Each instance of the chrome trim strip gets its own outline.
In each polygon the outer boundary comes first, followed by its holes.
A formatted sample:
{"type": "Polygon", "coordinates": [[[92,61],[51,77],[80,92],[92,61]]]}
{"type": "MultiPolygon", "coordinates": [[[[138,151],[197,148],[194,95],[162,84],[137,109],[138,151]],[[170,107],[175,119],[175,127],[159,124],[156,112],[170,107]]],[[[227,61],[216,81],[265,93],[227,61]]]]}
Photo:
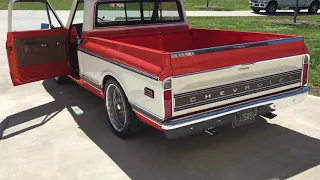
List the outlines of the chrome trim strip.
{"type": "Polygon", "coordinates": [[[188,76],[199,74],[210,72],[217,71],[225,69],[233,68],[235,67],[244,65],[249,64],[255,64],[264,63],[266,61],[277,61],[289,58],[300,57],[298,56],[308,55],[306,54],[300,54],[302,55],[289,56],[281,58],[273,59],[268,59],[255,62],[251,63],[242,64],[238,64],[224,67],[212,69],[202,71],[194,72],[186,74],[179,75],[175,76],[172,77],[174,78],[178,78],[188,76]]]}
{"type": "Polygon", "coordinates": [[[118,66],[126,69],[139,74],[154,80],[159,81],[159,78],[153,75],[143,72],[139,70],[123,64],[118,62],[114,61],[111,60],[96,54],[90,52],[86,50],[79,48],[78,47],[78,51],[80,51],[87,54],[103,60],[118,66]]]}
{"type": "Polygon", "coordinates": [[[263,41],[262,42],[246,43],[230,45],[222,46],[207,48],[196,49],[196,50],[181,51],[170,53],[172,59],[173,58],[177,58],[186,56],[190,56],[202,54],[217,52],[233,50],[237,49],[241,49],[253,47],[262,46],[268,45],[268,43],[263,41]]]}
{"type": "Polygon", "coordinates": [[[299,37],[288,38],[284,38],[273,40],[262,41],[249,43],[244,43],[231,45],[221,46],[209,48],[205,48],[197,49],[193,50],[183,51],[174,52],[170,53],[172,59],[187,56],[191,56],[200,54],[204,54],[208,53],[226,51],[238,49],[242,49],[260,46],[272,45],[277,44],[289,43],[294,42],[301,41],[304,39],[303,38],[299,36],[299,37]]]}
{"type": "Polygon", "coordinates": [[[275,74],[252,79],[242,81],[238,81],[234,83],[231,83],[223,85],[215,86],[208,88],[183,93],[177,94],[174,95],[174,98],[179,98],[191,95],[197,94],[214,90],[218,90],[235,86],[244,84],[249,83],[265,80],[267,79],[279,77],[292,74],[301,73],[302,73],[302,69],[297,69],[297,70],[282,72],[284,73],[279,73],[275,74]]]}
{"type": "Polygon", "coordinates": [[[175,107],[174,110],[175,112],[191,108],[208,104],[222,101],[226,100],[243,96],[250,95],[256,93],[262,92],[265,91],[282,87],[289,85],[298,84],[299,82],[299,86],[301,84],[300,80],[296,80],[294,81],[288,82],[281,84],[276,84],[279,85],[283,85],[281,86],[276,87],[274,86],[270,86],[263,88],[249,91],[235,94],[229,95],[223,97],[211,99],[209,100],[201,101],[197,103],[180,106],[175,107]]]}
{"type": "MultiPolygon", "coordinates": [[[[295,99],[299,97],[301,101],[306,97],[309,91],[309,88],[305,87],[298,90],[296,90],[289,92],[284,93],[280,95],[275,95],[271,97],[259,99],[260,100],[254,100],[250,102],[244,103],[243,104],[226,107],[224,107],[218,110],[215,110],[208,112],[192,116],[186,117],[185,117],[171,121],[169,121],[163,124],[162,127],[164,130],[168,130],[177,129],[185,126],[202,122],[206,121],[223,116],[244,110],[250,108],[266,105],[279,103],[282,101],[286,101],[287,99],[285,98],[292,98],[294,99],[292,103],[293,104],[298,103],[300,102],[295,99]]],[[[277,109],[277,106],[274,108],[277,109]]],[[[284,104],[288,105],[287,103],[284,104]]]]}
{"type": "Polygon", "coordinates": [[[283,38],[275,40],[269,40],[267,41],[269,45],[280,44],[286,43],[290,43],[294,42],[303,41],[303,37],[299,36],[298,37],[288,38],[283,38]]]}
{"type": "Polygon", "coordinates": [[[158,125],[162,124],[163,120],[162,118],[155,114],[136,104],[130,101],[129,102],[133,110],[134,111],[140,114],[150,120],[154,122],[155,123],[160,124],[158,125]]]}
{"type": "Polygon", "coordinates": [[[80,78],[87,83],[96,88],[101,90],[101,86],[100,83],[99,83],[87,76],[83,74],[80,74],[80,78]]]}

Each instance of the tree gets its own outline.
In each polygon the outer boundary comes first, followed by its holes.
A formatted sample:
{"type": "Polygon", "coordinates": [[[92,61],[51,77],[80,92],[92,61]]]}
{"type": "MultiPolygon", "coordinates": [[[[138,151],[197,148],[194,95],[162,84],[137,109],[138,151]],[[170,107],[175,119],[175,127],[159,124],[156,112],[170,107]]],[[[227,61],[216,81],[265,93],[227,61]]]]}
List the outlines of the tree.
{"type": "Polygon", "coordinates": [[[299,6],[298,8],[299,4],[299,0],[296,0],[296,5],[294,15],[294,23],[296,23],[298,12],[299,14],[299,6]]]}

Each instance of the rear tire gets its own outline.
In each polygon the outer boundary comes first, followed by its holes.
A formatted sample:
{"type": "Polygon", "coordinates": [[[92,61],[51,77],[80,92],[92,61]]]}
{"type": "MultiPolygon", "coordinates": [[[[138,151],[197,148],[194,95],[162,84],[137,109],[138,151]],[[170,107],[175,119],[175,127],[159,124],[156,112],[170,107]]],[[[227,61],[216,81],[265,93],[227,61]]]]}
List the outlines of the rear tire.
{"type": "Polygon", "coordinates": [[[275,14],[277,9],[277,6],[276,2],[269,2],[269,3],[266,8],[266,13],[269,14],[275,14]]]}
{"type": "Polygon", "coordinates": [[[318,13],[317,12],[319,9],[319,5],[320,3],[315,1],[312,3],[311,4],[308,9],[308,12],[312,14],[318,13]]]}
{"type": "Polygon", "coordinates": [[[55,82],[58,84],[67,84],[71,83],[71,80],[66,76],[58,76],[54,78],[55,82]]]}
{"type": "Polygon", "coordinates": [[[141,132],[142,122],[138,119],[136,115],[133,111],[123,90],[120,85],[116,80],[112,79],[111,79],[106,82],[105,89],[105,98],[104,103],[105,101],[105,106],[108,116],[108,121],[114,133],[118,136],[122,138],[127,138],[136,136],[141,132]]]}

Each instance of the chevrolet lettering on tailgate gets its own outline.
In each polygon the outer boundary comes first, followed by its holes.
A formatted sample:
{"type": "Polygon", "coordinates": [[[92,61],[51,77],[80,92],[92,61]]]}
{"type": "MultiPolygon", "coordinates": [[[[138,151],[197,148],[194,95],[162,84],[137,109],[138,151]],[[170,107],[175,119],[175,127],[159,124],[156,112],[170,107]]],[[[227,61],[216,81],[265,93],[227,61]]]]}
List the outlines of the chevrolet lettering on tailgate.
{"type": "Polygon", "coordinates": [[[269,89],[288,85],[297,83],[301,81],[301,69],[293,71],[267,76],[265,77],[248,80],[220,86],[217,86],[212,88],[204,89],[188,93],[179,94],[174,96],[175,100],[175,111],[183,110],[188,108],[202,105],[210,103],[217,102],[245,95],[249,93],[254,93],[264,91],[269,89]]]}

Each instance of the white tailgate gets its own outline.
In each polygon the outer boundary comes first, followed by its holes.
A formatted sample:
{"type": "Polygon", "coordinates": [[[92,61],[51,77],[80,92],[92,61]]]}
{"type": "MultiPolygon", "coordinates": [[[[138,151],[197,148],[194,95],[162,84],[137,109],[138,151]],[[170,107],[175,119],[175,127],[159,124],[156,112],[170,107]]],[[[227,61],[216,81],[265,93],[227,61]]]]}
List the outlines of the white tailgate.
{"type": "Polygon", "coordinates": [[[302,63],[304,55],[298,55],[300,56],[295,56],[265,61],[261,61],[256,63],[234,66],[197,73],[174,77],[172,80],[172,91],[174,96],[173,101],[173,116],[175,116],[197,111],[219,106],[236,102],[292,88],[301,86],[301,79],[302,63]]]}

